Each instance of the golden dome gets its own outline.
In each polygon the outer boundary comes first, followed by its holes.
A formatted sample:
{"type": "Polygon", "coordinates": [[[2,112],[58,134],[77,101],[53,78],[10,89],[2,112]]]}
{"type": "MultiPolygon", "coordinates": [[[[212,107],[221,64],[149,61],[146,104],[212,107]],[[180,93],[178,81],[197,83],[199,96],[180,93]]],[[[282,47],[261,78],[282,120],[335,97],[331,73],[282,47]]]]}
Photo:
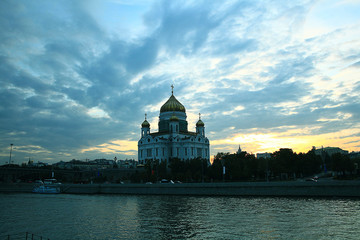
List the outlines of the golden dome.
{"type": "Polygon", "coordinates": [[[145,127],[150,127],[150,126],[149,122],[145,119],[141,126],[144,128],[145,127]]]}
{"type": "Polygon", "coordinates": [[[204,127],[204,123],[200,118],[196,124],[197,127],[204,127]]]}
{"type": "Polygon", "coordinates": [[[184,106],[177,100],[173,94],[172,94],[170,98],[165,103],[161,108],[160,111],[160,113],[165,112],[184,112],[186,111],[184,106]]]}
{"type": "Polygon", "coordinates": [[[170,121],[179,121],[179,118],[173,114],[170,119],[170,121]]]}

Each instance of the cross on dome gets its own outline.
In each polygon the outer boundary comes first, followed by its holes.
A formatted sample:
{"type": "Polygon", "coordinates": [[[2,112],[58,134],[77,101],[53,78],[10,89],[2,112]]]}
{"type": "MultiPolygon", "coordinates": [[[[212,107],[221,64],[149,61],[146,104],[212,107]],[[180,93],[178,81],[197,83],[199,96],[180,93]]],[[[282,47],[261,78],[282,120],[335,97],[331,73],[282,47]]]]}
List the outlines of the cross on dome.
{"type": "Polygon", "coordinates": [[[145,112],[145,119],[143,123],[142,122],[142,127],[145,128],[150,128],[150,125],[148,121],[147,120],[147,115],[145,112]]]}
{"type": "Polygon", "coordinates": [[[174,85],[172,83],[171,87],[172,89],[172,93],[169,99],[164,103],[160,109],[160,113],[167,112],[186,112],[185,107],[177,100],[173,94],[174,85]]]}
{"type": "Polygon", "coordinates": [[[196,124],[196,127],[204,127],[204,124],[202,120],[201,119],[201,113],[199,113],[199,119],[196,124]]]}

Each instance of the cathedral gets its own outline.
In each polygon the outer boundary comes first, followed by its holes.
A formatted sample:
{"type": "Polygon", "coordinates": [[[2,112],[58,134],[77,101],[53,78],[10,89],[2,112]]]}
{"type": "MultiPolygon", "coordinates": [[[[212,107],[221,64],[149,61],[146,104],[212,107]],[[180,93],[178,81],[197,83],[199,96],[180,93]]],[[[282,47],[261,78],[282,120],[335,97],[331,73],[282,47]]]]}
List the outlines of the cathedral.
{"type": "Polygon", "coordinates": [[[185,107],[176,99],[173,93],[173,85],[172,88],[172,93],[169,99],[164,103],[160,109],[160,112],[158,126],[158,132],[150,132],[150,125],[146,118],[146,113],[144,122],[141,125],[141,137],[138,143],[138,159],[140,164],[145,164],[147,160],[153,160],[157,159],[161,162],[165,161],[168,165],[172,158],[177,158],[183,160],[198,158],[206,159],[209,165],[210,163],[210,154],[209,150],[210,144],[208,139],[205,135],[205,126],[199,113],[199,119],[196,124],[195,132],[188,131],[188,125],[186,111],[185,107]]]}

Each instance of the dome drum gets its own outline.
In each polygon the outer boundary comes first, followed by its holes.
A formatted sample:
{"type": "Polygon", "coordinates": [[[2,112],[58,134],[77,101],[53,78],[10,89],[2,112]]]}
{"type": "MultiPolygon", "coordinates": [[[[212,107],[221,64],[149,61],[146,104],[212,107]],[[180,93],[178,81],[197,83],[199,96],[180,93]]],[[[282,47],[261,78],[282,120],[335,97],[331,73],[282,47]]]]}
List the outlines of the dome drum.
{"type": "Polygon", "coordinates": [[[179,118],[177,116],[173,114],[169,120],[172,121],[179,121],[179,118]]]}
{"type": "MultiPolygon", "coordinates": [[[[159,132],[165,133],[163,132],[169,132],[169,126],[170,120],[161,120],[158,125],[159,129],[159,132]]],[[[179,128],[180,132],[188,132],[188,125],[187,121],[183,120],[178,120],[179,122],[179,128]]]]}

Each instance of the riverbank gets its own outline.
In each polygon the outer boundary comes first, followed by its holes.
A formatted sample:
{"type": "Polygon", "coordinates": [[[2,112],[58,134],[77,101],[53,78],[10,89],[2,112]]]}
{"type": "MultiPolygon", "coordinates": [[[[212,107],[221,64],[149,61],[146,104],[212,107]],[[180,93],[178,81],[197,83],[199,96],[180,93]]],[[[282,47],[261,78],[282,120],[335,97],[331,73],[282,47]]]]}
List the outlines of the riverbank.
{"type": "MultiPolygon", "coordinates": [[[[179,195],[202,196],[278,196],[311,197],[353,197],[360,198],[360,181],[346,181],[302,182],[292,181],[294,182],[246,182],[224,183],[193,183],[171,184],[61,184],[61,192],[71,194],[114,194],[159,195],[179,195]]],[[[33,184],[25,183],[0,183],[0,192],[5,193],[31,193],[33,188],[33,184]]]]}

